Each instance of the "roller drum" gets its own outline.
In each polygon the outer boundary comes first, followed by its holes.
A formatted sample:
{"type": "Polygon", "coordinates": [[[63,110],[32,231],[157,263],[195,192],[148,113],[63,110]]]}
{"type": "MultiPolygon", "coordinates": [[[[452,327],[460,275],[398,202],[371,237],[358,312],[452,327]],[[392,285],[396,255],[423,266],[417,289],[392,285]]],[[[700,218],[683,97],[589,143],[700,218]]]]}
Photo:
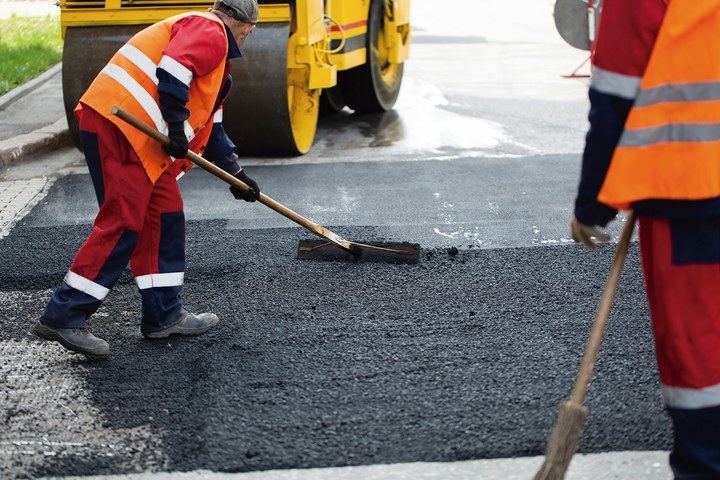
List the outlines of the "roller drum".
{"type": "Polygon", "coordinates": [[[238,153],[242,155],[270,155],[284,156],[301,154],[308,150],[298,145],[294,134],[289,99],[287,58],[290,24],[286,22],[260,23],[243,49],[243,57],[233,60],[233,89],[225,105],[224,126],[229,136],[237,146],[238,153]]]}
{"type": "MultiPolygon", "coordinates": [[[[237,146],[240,155],[287,156],[306,153],[312,144],[317,120],[317,107],[306,112],[301,108],[297,108],[312,92],[300,87],[289,88],[287,61],[290,24],[286,22],[260,23],[246,45],[242,48],[243,56],[232,60],[233,88],[225,104],[223,124],[229,136],[237,146]],[[293,102],[293,91],[297,101],[293,102]]],[[[80,147],[77,123],[73,111],[79,99],[99,72],[126,41],[147,25],[76,27],[67,29],[63,58],[63,92],[67,120],[76,143],[80,147]]]]}
{"type": "Polygon", "coordinates": [[[68,124],[76,145],[80,147],[77,121],[73,112],[80,98],[103,67],[124,43],[136,33],[148,25],[124,25],[118,26],[84,27],[71,27],[66,30],[63,52],[62,77],[62,83],[64,103],[68,124]]]}

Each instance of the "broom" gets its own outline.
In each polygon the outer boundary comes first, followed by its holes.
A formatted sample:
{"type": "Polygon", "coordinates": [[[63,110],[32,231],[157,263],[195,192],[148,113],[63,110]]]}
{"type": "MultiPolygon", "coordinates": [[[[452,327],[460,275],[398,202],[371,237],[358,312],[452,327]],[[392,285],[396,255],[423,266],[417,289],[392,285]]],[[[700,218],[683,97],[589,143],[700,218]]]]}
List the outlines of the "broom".
{"type": "Polygon", "coordinates": [[[611,307],[613,302],[636,219],[635,213],[631,212],[623,229],[604,288],[586,347],[570,398],[561,405],[556,421],[554,429],[549,439],[544,461],[533,480],[562,480],[573,456],[578,448],[585,420],[588,414],[588,410],[583,404],[589,382],[608,321],[611,307]]]}

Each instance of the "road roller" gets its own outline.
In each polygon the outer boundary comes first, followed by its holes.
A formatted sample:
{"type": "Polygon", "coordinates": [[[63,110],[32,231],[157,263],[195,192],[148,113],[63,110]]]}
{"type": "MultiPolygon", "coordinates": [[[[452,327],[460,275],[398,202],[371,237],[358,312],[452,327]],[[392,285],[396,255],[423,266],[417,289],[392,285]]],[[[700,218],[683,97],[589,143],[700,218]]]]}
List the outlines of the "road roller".
{"type": "MultiPolygon", "coordinates": [[[[228,134],[237,146],[239,155],[273,156],[294,156],[309,152],[314,140],[319,114],[338,112],[346,106],[357,112],[383,112],[392,108],[400,91],[404,63],[408,57],[410,42],[410,0],[293,0],[285,3],[259,0],[259,23],[243,49],[243,57],[233,60],[233,91],[225,104],[224,125],[228,134]]],[[[64,103],[69,125],[76,139],[78,135],[73,110],[82,94],[116,51],[133,35],[146,26],[173,15],[193,10],[206,11],[213,1],[179,0],[60,0],[62,33],[64,40],[62,75],[64,103]]]]}

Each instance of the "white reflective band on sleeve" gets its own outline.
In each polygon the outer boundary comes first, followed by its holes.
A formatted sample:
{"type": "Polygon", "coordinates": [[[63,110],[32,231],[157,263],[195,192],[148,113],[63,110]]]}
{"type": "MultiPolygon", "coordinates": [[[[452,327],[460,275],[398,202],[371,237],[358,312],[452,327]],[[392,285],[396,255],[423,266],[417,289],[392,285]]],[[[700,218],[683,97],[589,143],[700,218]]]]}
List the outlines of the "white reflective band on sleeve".
{"type": "Polygon", "coordinates": [[[635,99],[638,94],[641,77],[637,77],[608,71],[595,66],[592,69],[591,83],[590,87],[602,93],[613,95],[628,99],[635,99]]]}
{"type": "Polygon", "coordinates": [[[159,106],[151,95],[135,80],[123,69],[117,65],[110,63],[103,68],[100,73],[108,76],[114,79],[121,85],[135,98],[152,120],[158,130],[167,136],[168,130],[167,125],[162,116],[159,106]]]}
{"type": "Polygon", "coordinates": [[[662,391],[665,402],[668,407],[686,409],[697,409],[720,406],[720,384],[712,386],[698,389],[662,386],[662,391]]]}
{"type": "Polygon", "coordinates": [[[141,51],[135,47],[129,44],[125,44],[118,52],[139,68],[158,86],[159,81],[156,74],[157,67],[151,59],[141,51]]]}
{"type": "Polygon", "coordinates": [[[192,71],[173,58],[164,54],[156,68],[162,68],[187,86],[189,86],[193,77],[192,71]]]}
{"type": "Polygon", "coordinates": [[[87,294],[101,301],[106,297],[109,292],[109,289],[71,271],[68,271],[64,279],[65,283],[71,287],[87,294]]]}
{"type": "Polygon", "coordinates": [[[137,285],[140,290],[159,287],[165,287],[182,286],[184,279],[184,272],[178,272],[174,273],[153,274],[136,277],[135,280],[137,285]]]}
{"type": "Polygon", "coordinates": [[[185,174],[185,172],[180,172],[176,177],[176,181],[179,181],[185,174]]]}
{"type": "Polygon", "coordinates": [[[218,123],[222,122],[223,118],[223,109],[221,108],[215,112],[213,119],[213,123],[218,123]]]}
{"type": "Polygon", "coordinates": [[[184,126],[184,130],[186,137],[189,143],[195,136],[195,133],[192,128],[189,122],[185,120],[184,126]]]}

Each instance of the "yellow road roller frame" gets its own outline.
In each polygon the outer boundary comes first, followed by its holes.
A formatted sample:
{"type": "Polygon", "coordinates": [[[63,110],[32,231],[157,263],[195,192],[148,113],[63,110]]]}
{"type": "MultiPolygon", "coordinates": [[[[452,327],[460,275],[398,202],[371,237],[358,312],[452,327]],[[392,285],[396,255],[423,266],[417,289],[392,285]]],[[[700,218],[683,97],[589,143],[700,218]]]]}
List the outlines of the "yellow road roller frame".
{"type": "MultiPolygon", "coordinates": [[[[311,90],[333,87],[337,82],[337,68],[330,63],[327,57],[329,50],[329,36],[326,30],[323,0],[298,0],[295,5],[296,13],[294,17],[295,30],[289,38],[287,67],[292,70],[309,68],[309,73],[301,76],[300,81],[307,81],[307,87],[311,90]]],[[[289,77],[296,80],[299,75],[291,71],[289,77]]]]}
{"type": "MultiPolygon", "coordinates": [[[[288,68],[295,68],[299,63],[310,67],[309,88],[329,88],[337,83],[336,70],[346,70],[365,63],[367,55],[364,40],[367,30],[367,23],[370,0],[297,0],[294,5],[296,16],[296,30],[289,40],[292,46],[288,51],[296,53],[288,60],[288,68]],[[332,48],[339,43],[341,48],[332,48]]],[[[151,24],[177,14],[192,10],[205,11],[211,4],[202,5],[190,0],[60,0],[62,36],[68,27],[151,24]]],[[[408,57],[409,44],[403,40],[409,31],[410,0],[386,0],[385,32],[393,32],[385,37],[390,62],[398,64],[404,62],[408,57]]],[[[260,4],[259,23],[286,22],[291,20],[290,4],[260,4]]]]}
{"type": "Polygon", "coordinates": [[[389,0],[386,4],[386,14],[384,20],[384,25],[385,39],[388,50],[388,58],[391,64],[399,64],[403,63],[408,59],[409,53],[410,17],[410,0],[389,0]]]}
{"type": "MultiPolygon", "coordinates": [[[[115,25],[145,25],[154,23],[174,15],[190,11],[205,11],[211,6],[212,1],[200,6],[197,2],[182,0],[160,0],[156,1],[144,0],[133,1],[129,0],[60,0],[62,33],[64,37],[67,27],[115,25]]],[[[259,22],[277,22],[290,20],[290,9],[288,4],[263,4],[260,8],[260,15],[259,22]]]]}

